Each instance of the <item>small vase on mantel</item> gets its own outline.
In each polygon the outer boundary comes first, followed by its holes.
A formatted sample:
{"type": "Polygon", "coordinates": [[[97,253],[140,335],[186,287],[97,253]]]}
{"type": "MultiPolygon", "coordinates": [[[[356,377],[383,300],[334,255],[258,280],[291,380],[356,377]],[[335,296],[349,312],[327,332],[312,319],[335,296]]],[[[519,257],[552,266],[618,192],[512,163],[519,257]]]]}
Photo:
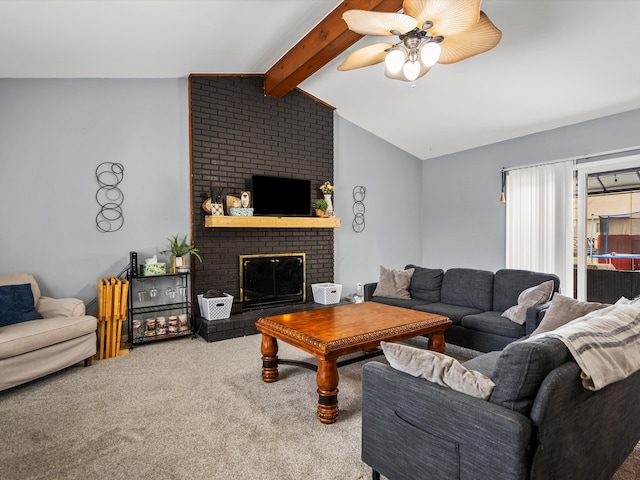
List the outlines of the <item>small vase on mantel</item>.
{"type": "Polygon", "coordinates": [[[186,272],[190,269],[189,268],[187,261],[186,256],[178,256],[180,257],[175,257],[174,262],[174,273],[181,273],[186,272]]]}
{"type": "Polygon", "coordinates": [[[334,215],[331,194],[324,194],[324,199],[327,203],[327,208],[325,212],[325,217],[333,217],[334,215]]]}

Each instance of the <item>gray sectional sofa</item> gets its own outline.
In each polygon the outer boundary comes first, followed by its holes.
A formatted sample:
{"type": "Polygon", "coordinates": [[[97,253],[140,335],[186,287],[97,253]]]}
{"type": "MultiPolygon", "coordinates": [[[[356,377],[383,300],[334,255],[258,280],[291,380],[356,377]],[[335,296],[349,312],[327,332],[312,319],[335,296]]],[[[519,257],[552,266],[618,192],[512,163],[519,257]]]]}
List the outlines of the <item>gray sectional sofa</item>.
{"type": "Polygon", "coordinates": [[[445,333],[446,342],[484,352],[500,350],[510,343],[531,333],[537,327],[539,308],[533,307],[528,310],[526,323],[521,325],[502,316],[505,310],[517,304],[520,293],[526,289],[550,280],[554,280],[554,291],[559,292],[560,282],[556,275],[515,269],[503,269],[494,273],[490,271],[464,268],[453,268],[446,271],[411,265],[407,265],[404,270],[414,268],[409,290],[411,299],[373,296],[377,283],[365,284],[363,293],[365,301],[373,301],[448,316],[453,324],[445,333]]]}
{"type": "Polygon", "coordinates": [[[640,370],[597,391],[586,390],[581,383],[579,367],[562,341],[555,338],[536,338],[513,342],[500,352],[485,353],[463,364],[469,369],[481,372],[492,379],[496,385],[487,401],[408,374],[378,362],[371,362],[363,366],[362,417],[362,460],[374,469],[374,480],[381,474],[392,480],[427,478],[470,480],[481,479],[504,480],[557,480],[574,479],[609,480],[640,440],[640,370]]]}

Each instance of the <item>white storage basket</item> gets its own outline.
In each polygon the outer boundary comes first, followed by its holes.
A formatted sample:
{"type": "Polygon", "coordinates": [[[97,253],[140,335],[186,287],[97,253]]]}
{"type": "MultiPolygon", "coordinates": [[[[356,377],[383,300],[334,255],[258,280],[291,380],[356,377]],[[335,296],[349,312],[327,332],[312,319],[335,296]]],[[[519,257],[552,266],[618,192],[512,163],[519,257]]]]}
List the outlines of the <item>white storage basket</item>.
{"type": "Polygon", "coordinates": [[[225,293],[225,297],[209,298],[204,298],[203,293],[197,296],[201,314],[206,320],[217,320],[226,319],[230,317],[231,310],[233,302],[233,296],[225,293]]]}
{"type": "Polygon", "coordinates": [[[341,295],[342,288],[342,284],[328,283],[321,283],[319,284],[312,284],[312,290],[314,301],[317,303],[328,305],[329,304],[335,304],[339,303],[341,295]]]}

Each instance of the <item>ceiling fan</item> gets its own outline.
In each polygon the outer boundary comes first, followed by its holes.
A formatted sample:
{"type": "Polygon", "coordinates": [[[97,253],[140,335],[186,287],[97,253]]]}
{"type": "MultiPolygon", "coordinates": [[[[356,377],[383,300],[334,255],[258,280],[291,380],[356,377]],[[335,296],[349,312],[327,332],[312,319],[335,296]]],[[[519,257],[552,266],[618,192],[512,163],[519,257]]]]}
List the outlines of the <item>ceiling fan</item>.
{"type": "Polygon", "coordinates": [[[492,49],[500,42],[502,34],[480,9],[481,0],[403,0],[403,13],[374,12],[363,10],[351,10],[344,12],[343,17],[349,29],[361,35],[382,36],[397,36],[400,40],[396,43],[377,43],[362,48],[350,54],[338,68],[341,72],[386,62],[385,75],[389,78],[411,82],[425,75],[435,63],[448,64],[457,62],[492,49]]]}

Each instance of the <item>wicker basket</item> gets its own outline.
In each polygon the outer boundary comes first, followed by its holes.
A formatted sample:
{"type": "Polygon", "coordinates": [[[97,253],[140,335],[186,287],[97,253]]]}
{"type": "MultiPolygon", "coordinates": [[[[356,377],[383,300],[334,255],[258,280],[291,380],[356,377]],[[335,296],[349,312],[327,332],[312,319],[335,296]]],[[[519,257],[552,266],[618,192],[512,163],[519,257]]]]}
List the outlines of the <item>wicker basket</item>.
{"type": "Polygon", "coordinates": [[[225,297],[209,298],[204,298],[203,294],[198,294],[198,303],[200,308],[201,316],[208,320],[217,320],[226,319],[230,317],[231,310],[233,302],[233,296],[225,293],[225,297]]]}
{"type": "Polygon", "coordinates": [[[315,303],[326,304],[335,304],[339,303],[342,289],[342,285],[333,283],[322,283],[318,284],[312,284],[312,291],[315,303]]]}

